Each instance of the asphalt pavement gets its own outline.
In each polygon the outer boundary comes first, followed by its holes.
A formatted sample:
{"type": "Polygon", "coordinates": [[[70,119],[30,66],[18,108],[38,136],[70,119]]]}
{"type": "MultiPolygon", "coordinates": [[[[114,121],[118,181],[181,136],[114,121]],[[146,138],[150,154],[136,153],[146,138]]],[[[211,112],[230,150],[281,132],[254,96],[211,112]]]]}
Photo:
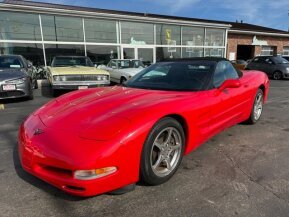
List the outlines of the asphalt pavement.
{"type": "Polygon", "coordinates": [[[35,99],[31,101],[21,100],[12,100],[0,101],[0,117],[0,217],[25,216],[29,217],[54,216],[81,216],[85,217],[98,216],[184,216],[217,217],[221,216],[228,217],[236,216],[253,217],[289,217],[289,97],[289,79],[281,81],[271,81],[269,100],[265,106],[262,119],[254,126],[240,124],[229,129],[216,136],[193,152],[184,158],[178,171],[171,180],[161,186],[145,186],[138,184],[135,190],[129,193],[117,196],[106,194],[89,198],[82,198],[71,196],[32,176],[23,171],[20,165],[17,150],[17,135],[19,126],[26,116],[45,103],[52,99],[49,87],[45,84],[39,89],[35,91],[35,99]]]}

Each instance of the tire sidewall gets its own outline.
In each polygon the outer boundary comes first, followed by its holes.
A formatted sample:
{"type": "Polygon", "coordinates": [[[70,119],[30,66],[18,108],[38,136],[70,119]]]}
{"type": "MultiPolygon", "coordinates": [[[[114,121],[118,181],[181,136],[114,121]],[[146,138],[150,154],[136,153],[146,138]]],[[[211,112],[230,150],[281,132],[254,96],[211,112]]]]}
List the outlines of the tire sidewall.
{"type": "Polygon", "coordinates": [[[156,123],[150,132],[145,142],[143,147],[141,159],[140,174],[141,180],[142,180],[146,183],[152,185],[158,185],[163,183],[169,180],[174,174],[177,170],[182,160],[183,155],[185,146],[185,136],[184,131],[180,123],[173,118],[168,117],[162,119],[156,123]],[[167,128],[168,127],[172,127],[176,128],[179,132],[181,136],[182,142],[182,146],[179,160],[177,164],[173,170],[172,169],[171,173],[163,177],[157,176],[153,171],[151,167],[150,159],[151,157],[151,151],[153,144],[154,141],[156,137],[163,129],[167,128]]]}
{"type": "Polygon", "coordinates": [[[259,119],[260,121],[263,112],[263,108],[262,106],[262,111],[260,117],[257,119],[255,119],[254,111],[255,103],[257,99],[257,97],[261,92],[262,96],[262,100],[264,100],[264,92],[260,89],[259,88],[255,96],[253,105],[250,118],[253,125],[254,124],[258,122],[259,119]]]}

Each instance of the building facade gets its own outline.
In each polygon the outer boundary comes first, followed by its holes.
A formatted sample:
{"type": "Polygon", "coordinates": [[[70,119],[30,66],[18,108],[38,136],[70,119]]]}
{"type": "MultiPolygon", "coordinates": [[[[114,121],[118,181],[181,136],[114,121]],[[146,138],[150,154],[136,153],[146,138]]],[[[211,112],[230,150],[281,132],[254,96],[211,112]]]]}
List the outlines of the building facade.
{"type": "Polygon", "coordinates": [[[0,0],[0,54],[20,54],[32,61],[36,65],[50,65],[52,58],[57,55],[78,55],[90,57],[95,64],[106,64],[111,58],[132,59],[138,59],[152,63],[163,59],[174,58],[201,57],[208,56],[225,57],[231,60],[240,59],[247,60],[259,55],[269,55],[280,54],[289,56],[289,32],[244,23],[206,20],[190,18],[109,10],[87,8],[35,2],[11,0],[0,0]]]}
{"type": "Polygon", "coordinates": [[[82,55],[89,56],[95,64],[105,64],[112,58],[123,58],[141,59],[144,61],[152,63],[167,58],[178,58],[211,56],[226,57],[227,32],[231,25],[211,21],[181,18],[175,17],[126,12],[124,12],[59,5],[32,2],[4,0],[0,4],[0,54],[20,54],[24,56],[35,64],[49,65],[53,57],[57,55],[82,55]]]}
{"type": "Polygon", "coordinates": [[[242,59],[247,60],[257,56],[280,55],[289,56],[289,33],[285,31],[258,26],[250,24],[242,23],[230,23],[232,26],[228,33],[227,58],[231,60],[238,59],[242,59]]]}

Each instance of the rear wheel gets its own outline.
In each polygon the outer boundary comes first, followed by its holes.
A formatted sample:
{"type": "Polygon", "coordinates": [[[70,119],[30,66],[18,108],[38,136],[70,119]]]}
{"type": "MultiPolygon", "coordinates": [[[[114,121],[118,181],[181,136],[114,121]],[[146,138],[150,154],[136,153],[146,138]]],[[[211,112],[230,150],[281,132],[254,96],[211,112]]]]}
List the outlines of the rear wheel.
{"type": "Polygon", "coordinates": [[[140,173],[142,181],[150,185],[156,185],[161,184],[169,180],[174,174],[177,170],[182,160],[185,142],[185,137],[183,129],[179,122],[172,118],[163,118],[154,126],[149,135],[144,145],[141,158],[141,169],[140,173]]]}
{"type": "Polygon", "coordinates": [[[276,71],[272,74],[274,75],[272,76],[274,80],[279,80],[283,78],[282,72],[278,71],[276,71]]]}
{"type": "Polygon", "coordinates": [[[263,109],[263,102],[264,94],[262,90],[260,89],[259,88],[255,97],[254,104],[249,118],[246,122],[249,124],[255,124],[261,117],[263,109]]]}

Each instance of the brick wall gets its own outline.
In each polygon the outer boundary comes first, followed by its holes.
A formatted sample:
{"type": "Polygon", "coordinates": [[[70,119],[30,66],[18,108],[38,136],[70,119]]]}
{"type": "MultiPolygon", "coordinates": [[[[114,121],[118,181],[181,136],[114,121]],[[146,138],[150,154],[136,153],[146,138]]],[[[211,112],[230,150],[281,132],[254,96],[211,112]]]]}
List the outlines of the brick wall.
{"type": "MultiPolygon", "coordinates": [[[[237,45],[251,45],[253,41],[253,37],[256,35],[246,35],[242,34],[228,33],[227,55],[228,59],[231,51],[237,54],[237,45]]],[[[274,54],[282,54],[283,52],[283,47],[285,46],[289,46],[289,37],[268,36],[264,36],[258,35],[256,36],[258,40],[267,41],[269,47],[270,46],[275,46],[276,48],[276,53],[274,54]]],[[[261,46],[253,46],[255,47],[254,52],[254,56],[257,56],[261,54],[261,46]]]]}

